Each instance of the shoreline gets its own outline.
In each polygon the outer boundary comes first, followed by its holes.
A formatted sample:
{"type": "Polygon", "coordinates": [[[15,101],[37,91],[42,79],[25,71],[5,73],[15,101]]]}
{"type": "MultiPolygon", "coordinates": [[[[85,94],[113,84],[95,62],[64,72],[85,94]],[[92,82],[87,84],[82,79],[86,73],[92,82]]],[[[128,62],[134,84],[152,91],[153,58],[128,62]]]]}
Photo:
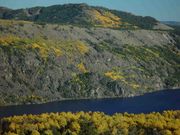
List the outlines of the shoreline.
{"type": "Polygon", "coordinates": [[[46,102],[33,103],[21,104],[15,104],[17,103],[13,104],[9,104],[1,106],[0,104],[0,108],[7,107],[18,106],[22,106],[35,105],[50,104],[48,103],[59,102],[70,101],[85,100],[97,100],[112,99],[120,99],[120,98],[124,99],[137,97],[147,95],[145,94],[150,94],[158,92],[168,91],[173,90],[179,90],[180,88],[180,87],[175,88],[177,87],[168,89],[162,89],[154,91],[152,90],[148,92],[140,94],[137,94],[133,96],[134,95],[124,96],[111,96],[113,97],[108,96],[104,97],[92,98],[64,98],[60,100],[50,100],[46,102]]]}

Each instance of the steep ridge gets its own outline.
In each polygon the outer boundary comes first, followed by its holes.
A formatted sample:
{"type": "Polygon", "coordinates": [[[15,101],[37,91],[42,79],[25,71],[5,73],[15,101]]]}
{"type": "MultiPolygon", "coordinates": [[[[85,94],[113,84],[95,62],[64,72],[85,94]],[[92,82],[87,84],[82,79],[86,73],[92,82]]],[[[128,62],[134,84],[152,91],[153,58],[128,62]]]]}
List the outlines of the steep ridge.
{"type": "Polygon", "coordinates": [[[92,27],[84,28],[71,25],[47,24],[39,24],[26,21],[0,20],[0,78],[0,99],[1,105],[32,103],[40,103],[52,101],[68,99],[91,98],[118,97],[124,97],[133,96],[162,89],[169,88],[179,87],[180,77],[180,51],[177,46],[179,43],[174,39],[179,39],[179,35],[174,35],[167,31],[139,30],[115,30],[107,28],[102,28],[92,27]]]}
{"type": "Polygon", "coordinates": [[[24,9],[12,10],[8,9],[4,10],[6,8],[0,8],[0,18],[3,19],[10,19],[21,20],[32,21],[40,23],[52,23],[67,24],[71,24],[86,27],[90,26],[105,27],[117,29],[153,29],[159,22],[155,19],[151,17],[145,16],[147,17],[137,16],[130,13],[114,10],[110,10],[106,8],[89,6],[86,4],[66,4],[64,5],[55,5],[47,7],[37,7],[24,9]]]}

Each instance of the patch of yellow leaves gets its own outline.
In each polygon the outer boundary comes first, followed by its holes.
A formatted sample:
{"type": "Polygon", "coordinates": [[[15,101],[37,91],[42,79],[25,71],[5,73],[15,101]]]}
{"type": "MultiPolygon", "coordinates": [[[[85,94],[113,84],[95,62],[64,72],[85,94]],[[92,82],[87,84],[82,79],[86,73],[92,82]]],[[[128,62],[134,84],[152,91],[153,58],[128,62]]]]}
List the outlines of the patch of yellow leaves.
{"type": "Polygon", "coordinates": [[[113,71],[108,71],[110,72],[106,72],[105,75],[106,76],[114,80],[119,80],[124,79],[124,77],[121,73],[113,71]]]}
{"type": "Polygon", "coordinates": [[[4,46],[7,46],[12,44],[15,43],[15,42],[20,40],[20,38],[14,36],[8,35],[10,36],[6,36],[0,37],[0,44],[4,46]]]}
{"type": "Polygon", "coordinates": [[[25,39],[14,36],[9,35],[7,36],[0,36],[0,45],[3,46],[11,46],[15,48],[22,49],[31,49],[35,50],[37,49],[41,57],[45,59],[48,58],[49,54],[51,54],[51,53],[58,57],[64,55],[68,56],[69,58],[73,58],[75,54],[76,55],[84,55],[89,52],[89,47],[84,43],[78,40],[74,41],[69,40],[59,41],[45,40],[41,38],[33,39],[25,39]]]}
{"type": "Polygon", "coordinates": [[[141,135],[148,134],[151,129],[158,129],[153,131],[157,134],[166,135],[179,135],[180,131],[180,121],[179,117],[180,111],[165,111],[162,113],[158,113],[142,114],[144,113],[138,114],[131,114],[125,113],[123,114],[117,113],[111,116],[105,114],[101,112],[90,112],[88,113],[84,112],[70,113],[72,112],[50,113],[46,113],[38,115],[31,115],[33,114],[17,116],[1,118],[0,128],[3,124],[8,125],[4,128],[1,128],[2,132],[8,135],[17,135],[30,133],[32,135],[37,135],[41,134],[48,135],[52,135],[55,131],[59,131],[59,134],[63,134],[63,135],[68,133],[72,135],[76,135],[82,133],[87,134],[82,131],[89,131],[95,134],[103,135],[108,133],[114,135],[121,133],[122,135],[135,134],[141,135]],[[90,126],[86,125],[90,123],[92,124],[90,126]],[[132,127],[135,129],[132,131],[132,127]]]}
{"type": "Polygon", "coordinates": [[[35,48],[39,49],[39,51],[40,53],[43,58],[47,58],[49,53],[51,52],[49,51],[53,51],[54,52],[56,56],[61,56],[62,55],[62,51],[60,50],[61,49],[54,46],[50,46],[45,43],[40,43],[42,44],[37,43],[33,43],[31,47],[34,49],[37,49],[35,48]]]}
{"type": "Polygon", "coordinates": [[[121,20],[118,16],[117,16],[107,11],[102,13],[97,10],[93,10],[91,11],[94,16],[95,22],[96,20],[95,25],[97,21],[98,23],[97,27],[98,26],[113,28],[119,28],[121,23],[120,19],[121,20]]]}
{"type": "Polygon", "coordinates": [[[0,37],[0,45],[3,46],[10,46],[15,47],[21,49],[25,49],[29,48],[34,49],[38,49],[40,54],[43,58],[47,58],[50,52],[52,52],[57,56],[61,56],[62,54],[62,52],[59,46],[56,45],[51,43],[52,42],[43,43],[46,41],[44,40],[45,41],[38,40],[22,39],[18,37],[9,35],[10,36],[4,36],[0,37]]]}
{"type": "Polygon", "coordinates": [[[81,63],[77,65],[78,70],[82,72],[83,73],[87,73],[88,72],[83,63],[81,61],[81,63]]]}
{"type": "Polygon", "coordinates": [[[77,43],[77,48],[81,54],[86,54],[89,50],[89,49],[83,42],[77,41],[76,45],[77,43]]]}

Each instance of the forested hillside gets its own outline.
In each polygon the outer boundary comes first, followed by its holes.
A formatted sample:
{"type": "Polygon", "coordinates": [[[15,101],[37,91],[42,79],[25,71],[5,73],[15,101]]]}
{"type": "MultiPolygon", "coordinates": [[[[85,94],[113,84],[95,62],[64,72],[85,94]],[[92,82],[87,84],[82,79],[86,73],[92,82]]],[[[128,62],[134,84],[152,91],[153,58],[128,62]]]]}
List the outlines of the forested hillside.
{"type": "MultiPolygon", "coordinates": [[[[0,18],[3,19],[11,19],[20,20],[33,21],[39,23],[50,23],[67,24],[71,24],[76,25],[82,27],[88,27],[92,26],[101,27],[105,27],[117,29],[152,29],[157,25],[160,23],[155,19],[151,17],[147,16],[144,17],[121,11],[114,10],[110,10],[106,8],[89,6],[86,4],[67,4],[65,5],[57,5],[46,7],[37,7],[25,9],[21,9],[15,10],[0,7],[0,18]]],[[[168,26],[167,29],[169,29],[168,26]]]]}
{"type": "Polygon", "coordinates": [[[0,131],[1,135],[41,135],[39,134],[48,135],[77,135],[180,135],[180,111],[166,111],[161,114],[160,113],[140,114],[130,114],[126,113],[122,114],[114,114],[113,116],[109,116],[99,112],[91,112],[87,113],[83,112],[79,112],[74,114],[69,112],[65,113],[64,112],[60,113],[55,113],[36,115],[27,115],[10,117],[6,118],[2,118],[0,121],[0,131]]]}

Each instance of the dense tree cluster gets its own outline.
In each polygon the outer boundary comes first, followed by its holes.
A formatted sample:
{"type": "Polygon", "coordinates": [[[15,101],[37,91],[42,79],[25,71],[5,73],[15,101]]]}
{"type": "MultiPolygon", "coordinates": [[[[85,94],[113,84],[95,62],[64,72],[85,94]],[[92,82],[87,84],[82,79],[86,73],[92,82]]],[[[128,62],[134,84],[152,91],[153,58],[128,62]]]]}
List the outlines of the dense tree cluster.
{"type": "Polygon", "coordinates": [[[73,113],[69,112],[55,113],[36,115],[29,115],[15,116],[1,119],[1,128],[0,130],[2,135],[41,135],[39,134],[48,135],[78,135],[76,134],[83,135],[99,135],[97,134],[104,135],[142,135],[180,135],[180,111],[166,111],[161,114],[160,113],[140,114],[130,114],[126,113],[122,114],[115,114],[111,116],[105,114],[100,112],[89,112],[87,113],[83,112],[73,113]]]}
{"type": "Polygon", "coordinates": [[[140,27],[138,28],[148,29],[152,29],[154,25],[156,25],[158,22],[156,19],[149,16],[144,16],[146,17],[133,15],[132,13],[129,13],[115,10],[111,10],[111,12],[117,16],[121,17],[125,23],[126,22],[127,22],[134,25],[140,27]]]}

